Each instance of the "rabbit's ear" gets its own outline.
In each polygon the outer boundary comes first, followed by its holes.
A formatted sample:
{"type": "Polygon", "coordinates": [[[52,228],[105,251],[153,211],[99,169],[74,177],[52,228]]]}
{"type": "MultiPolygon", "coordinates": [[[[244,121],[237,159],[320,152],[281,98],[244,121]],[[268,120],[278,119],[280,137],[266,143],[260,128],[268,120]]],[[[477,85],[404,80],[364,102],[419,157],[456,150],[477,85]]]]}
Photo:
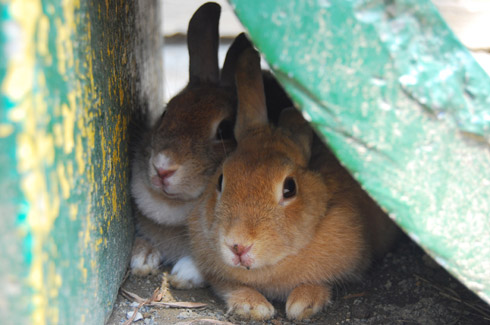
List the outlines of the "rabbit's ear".
{"type": "Polygon", "coordinates": [[[295,141],[303,150],[307,161],[309,160],[311,153],[311,149],[313,138],[313,131],[311,127],[308,122],[304,119],[302,115],[298,110],[293,107],[289,107],[282,111],[279,119],[279,127],[287,129],[291,131],[293,135],[295,141]]]}
{"type": "Polygon", "coordinates": [[[223,86],[234,87],[235,85],[235,73],[238,59],[244,50],[253,46],[244,33],[240,33],[235,39],[228,50],[226,56],[221,73],[221,83],[223,86]]]}
{"type": "Polygon", "coordinates": [[[238,142],[246,134],[248,130],[268,125],[267,110],[262,75],[260,64],[260,57],[257,51],[252,48],[247,48],[239,58],[236,71],[236,82],[238,102],[237,117],[234,133],[238,142]]]}
{"type": "Polygon", "coordinates": [[[215,3],[209,2],[201,6],[194,14],[189,22],[187,40],[189,55],[189,71],[190,83],[209,82],[218,83],[219,79],[218,53],[219,33],[219,21],[221,9],[219,5],[215,3]]]}

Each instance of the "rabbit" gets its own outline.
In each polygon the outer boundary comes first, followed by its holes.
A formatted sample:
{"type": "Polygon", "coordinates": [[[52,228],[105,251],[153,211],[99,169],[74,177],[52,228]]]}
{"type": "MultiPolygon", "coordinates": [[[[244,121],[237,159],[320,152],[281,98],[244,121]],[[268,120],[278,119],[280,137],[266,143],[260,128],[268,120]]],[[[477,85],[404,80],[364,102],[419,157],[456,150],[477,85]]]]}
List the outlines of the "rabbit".
{"type": "Polygon", "coordinates": [[[137,143],[132,164],[131,190],[136,209],[135,215],[137,235],[133,247],[130,265],[133,274],[144,275],[158,272],[159,265],[164,261],[170,264],[176,263],[171,272],[173,285],[178,288],[182,282],[187,286],[203,286],[202,278],[189,255],[190,251],[188,235],[186,227],[187,216],[199,199],[209,180],[224,157],[234,149],[233,125],[236,111],[236,95],[234,85],[234,72],[238,53],[249,44],[244,36],[237,38],[229,49],[220,75],[218,64],[218,27],[221,7],[215,3],[206,3],[195,12],[189,23],[187,41],[190,60],[188,85],[178,94],[170,100],[159,120],[137,143]]]}
{"type": "Polygon", "coordinates": [[[294,320],[306,319],[322,310],[332,299],[332,285],[338,281],[359,279],[374,257],[381,257],[389,248],[397,236],[397,227],[361,188],[333,155],[314,134],[311,128],[294,107],[283,110],[277,127],[269,124],[259,63],[261,57],[250,47],[239,58],[236,75],[238,109],[234,131],[237,147],[216,171],[200,202],[189,214],[189,229],[192,254],[199,269],[217,294],[225,301],[230,311],[245,319],[264,320],[274,317],[275,309],[268,299],[284,301],[287,318],[294,320]]]}

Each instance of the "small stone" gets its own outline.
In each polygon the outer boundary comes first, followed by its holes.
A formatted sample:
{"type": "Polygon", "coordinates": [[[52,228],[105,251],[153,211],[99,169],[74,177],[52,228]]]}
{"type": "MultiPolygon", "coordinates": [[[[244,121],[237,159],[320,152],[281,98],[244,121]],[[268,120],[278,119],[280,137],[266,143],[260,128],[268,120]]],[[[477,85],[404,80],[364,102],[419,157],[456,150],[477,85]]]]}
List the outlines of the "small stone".
{"type": "Polygon", "coordinates": [[[139,306],[139,303],[135,302],[133,302],[130,304],[130,308],[131,307],[135,308],[139,306]]]}
{"type": "Polygon", "coordinates": [[[194,313],[191,311],[184,311],[182,312],[178,315],[177,316],[178,319],[186,319],[192,317],[194,313]]]}
{"type": "Polygon", "coordinates": [[[391,288],[392,284],[393,283],[389,280],[385,283],[384,287],[388,290],[391,288]]]}
{"type": "MultiPolygon", "coordinates": [[[[133,321],[134,322],[136,322],[142,319],[143,319],[143,317],[141,313],[139,312],[137,312],[135,317],[133,321]]],[[[134,312],[135,311],[130,311],[126,314],[126,318],[129,319],[133,316],[134,312]]]]}

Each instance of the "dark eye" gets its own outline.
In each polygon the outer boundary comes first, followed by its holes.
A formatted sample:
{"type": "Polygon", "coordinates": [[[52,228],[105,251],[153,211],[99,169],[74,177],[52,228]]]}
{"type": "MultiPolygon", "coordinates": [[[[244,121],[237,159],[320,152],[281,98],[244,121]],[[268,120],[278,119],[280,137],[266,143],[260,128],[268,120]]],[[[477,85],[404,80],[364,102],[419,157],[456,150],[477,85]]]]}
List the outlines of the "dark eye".
{"type": "Polygon", "coordinates": [[[285,179],[283,186],[283,198],[285,198],[286,199],[291,198],[296,195],[296,184],[293,178],[289,177],[285,179]]]}
{"type": "Polygon", "coordinates": [[[232,121],[228,120],[222,120],[218,126],[216,133],[216,139],[221,140],[228,140],[233,138],[233,125],[232,121]]]}
{"type": "Polygon", "coordinates": [[[217,189],[220,193],[222,190],[223,174],[221,174],[218,179],[217,189]]]}

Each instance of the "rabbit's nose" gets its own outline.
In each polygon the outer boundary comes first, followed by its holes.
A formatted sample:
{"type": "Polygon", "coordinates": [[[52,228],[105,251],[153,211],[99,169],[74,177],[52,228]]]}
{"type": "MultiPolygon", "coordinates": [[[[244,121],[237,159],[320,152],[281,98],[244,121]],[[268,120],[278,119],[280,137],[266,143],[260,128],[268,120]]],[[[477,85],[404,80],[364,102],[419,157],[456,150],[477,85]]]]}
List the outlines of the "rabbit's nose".
{"type": "Polygon", "coordinates": [[[232,245],[228,245],[228,247],[232,252],[234,255],[232,259],[233,264],[237,266],[240,265],[244,267],[249,270],[254,262],[254,259],[250,251],[253,245],[246,246],[239,244],[234,244],[232,245]]]}
{"type": "Polygon", "coordinates": [[[235,245],[231,245],[230,248],[233,253],[239,257],[249,252],[252,246],[253,245],[250,245],[246,247],[242,245],[238,244],[233,244],[235,245]]]}
{"type": "Polygon", "coordinates": [[[177,170],[168,170],[164,169],[156,168],[157,173],[159,177],[163,180],[167,179],[168,178],[173,175],[176,171],[177,170]]]}

